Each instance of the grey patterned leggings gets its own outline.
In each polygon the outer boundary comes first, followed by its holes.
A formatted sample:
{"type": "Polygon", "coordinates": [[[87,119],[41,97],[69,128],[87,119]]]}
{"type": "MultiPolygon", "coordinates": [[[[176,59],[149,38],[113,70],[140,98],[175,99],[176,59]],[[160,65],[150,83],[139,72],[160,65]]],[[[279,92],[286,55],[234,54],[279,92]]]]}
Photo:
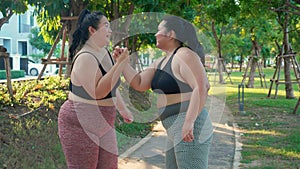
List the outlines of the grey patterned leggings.
{"type": "Polygon", "coordinates": [[[212,139],[213,129],[211,121],[208,113],[206,109],[204,108],[196,120],[194,124],[194,142],[184,142],[182,139],[182,126],[187,112],[183,112],[176,115],[171,116],[163,120],[162,123],[167,131],[168,138],[167,142],[166,163],[166,169],[208,169],[208,160],[209,148],[211,144],[212,139]]]}

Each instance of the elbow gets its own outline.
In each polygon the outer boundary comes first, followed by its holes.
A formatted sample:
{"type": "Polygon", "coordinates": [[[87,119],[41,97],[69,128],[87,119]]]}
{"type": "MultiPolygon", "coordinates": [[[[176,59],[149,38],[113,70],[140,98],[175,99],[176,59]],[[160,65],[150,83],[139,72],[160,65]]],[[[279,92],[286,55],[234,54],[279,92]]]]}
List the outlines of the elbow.
{"type": "Polygon", "coordinates": [[[144,92],[150,89],[148,88],[139,88],[136,90],[140,92],[144,92]]]}
{"type": "Polygon", "coordinates": [[[209,86],[205,85],[203,86],[199,86],[194,88],[194,92],[195,90],[199,96],[208,96],[209,86]]]}
{"type": "Polygon", "coordinates": [[[111,91],[110,87],[109,89],[104,89],[104,88],[101,90],[96,91],[95,95],[95,99],[102,99],[106,97],[111,91]]]}
{"type": "Polygon", "coordinates": [[[96,94],[95,100],[96,99],[102,99],[106,97],[109,93],[110,92],[106,93],[102,93],[96,94]]]}
{"type": "Polygon", "coordinates": [[[144,88],[138,85],[134,86],[131,86],[133,89],[139,92],[143,92],[148,90],[150,88],[144,88]]]}
{"type": "Polygon", "coordinates": [[[141,77],[142,76],[139,75],[135,76],[135,77],[130,83],[131,88],[132,88],[137,91],[142,92],[147,90],[147,88],[145,87],[143,87],[141,77]]]}
{"type": "Polygon", "coordinates": [[[129,86],[135,90],[139,91],[139,85],[135,83],[131,82],[130,84],[131,85],[129,86]]]}
{"type": "Polygon", "coordinates": [[[203,89],[202,93],[206,95],[208,95],[208,93],[210,89],[210,83],[208,82],[206,82],[204,86],[203,84],[203,87],[202,91],[203,89]]]}
{"type": "Polygon", "coordinates": [[[210,85],[211,84],[207,83],[204,88],[204,91],[207,96],[210,89],[210,85]]]}

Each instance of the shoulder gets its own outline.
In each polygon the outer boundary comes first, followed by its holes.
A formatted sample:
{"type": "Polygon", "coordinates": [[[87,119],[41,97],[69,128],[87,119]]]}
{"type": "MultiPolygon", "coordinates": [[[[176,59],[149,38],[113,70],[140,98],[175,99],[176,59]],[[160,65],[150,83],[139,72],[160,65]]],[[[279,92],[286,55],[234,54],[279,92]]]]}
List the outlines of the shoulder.
{"type": "Polygon", "coordinates": [[[75,60],[87,61],[92,60],[93,62],[96,58],[96,55],[91,52],[87,51],[79,51],[77,55],[76,54],[77,59],[75,60]]]}
{"type": "Polygon", "coordinates": [[[179,49],[178,50],[174,57],[177,61],[188,63],[194,63],[200,61],[200,57],[193,51],[190,49],[186,47],[183,47],[179,49]]]}
{"type": "Polygon", "coordinates": [[[90,65],[96,65],[98,64],[97,61],[98,63],[96,56],[95,56],[90,52],[83,51],[79,51],[75,58],[73,59],[76,59],[72,62],[74,62],[74,67],[79,66],[85,66],[89,65],[88,67],[90,67],[90,65]]]}

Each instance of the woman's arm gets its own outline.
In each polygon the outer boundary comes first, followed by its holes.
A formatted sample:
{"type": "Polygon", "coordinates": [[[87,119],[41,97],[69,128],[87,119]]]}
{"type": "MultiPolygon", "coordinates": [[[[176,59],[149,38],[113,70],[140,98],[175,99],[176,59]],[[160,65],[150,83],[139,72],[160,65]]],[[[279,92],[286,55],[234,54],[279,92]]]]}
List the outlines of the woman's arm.
{"type": "Polygon", "coordinates": [[[209,84],[204,67],[199,58],[195,53],[185,47],[183,50],[178,51],[178,55],[176,58],[176,62],[178,66],[179,64],[178,72],[185,82],[188,83],[193,90],[191,95],[189,107],[186,116],[182,131],[182,134],[184,141],[191,141],[194,139],[193,132],[194,123],[197,117],[204,107],[207,97],[209,88],[209,84]]]}
{"type": "MultiPolygon", "coordinates": [[[[140,91],[145,91],[151,88],[151,82],[154,76],[157,65],[157,63],[162,59],[158,59],[142,72],[137,72],[135,69],[134,70],[128,62],[127,64],[123,71],[123,74],[126,80],[130,85],[133,89],[140,91]]],[[[125,48],[121,48],[118,46],[116,46],[113,52],[113,55],[114,59],[117,59],[121,53],[122,53],[125,48]]]]}
{"type": "Polygon", "coordinates": [[[129,55],[128,50],[125,50],[116,61],[116,62],[106,74],[98,79],[96,82],[96,96],[103,98],[113,89],[119,79],[122,72],[126,65],[129,61],[129,55]],[[108,91],[105,93],[101,91],[101,90],[108,91]]]}
{"type": "MultiPolygon", "coordinates": [[[[147,68],[143,71],[142,72],[138,72],[134,69],[133,69],[129,63],[126,64],[126,66],[123,71],[123,74],[126,80],[130,85],[133,89],[140,91],[145,91],[151,88],[151,82],[154,76],[158,61],[162,59],[159,59],[153,63],[147,68]]],[[[122,53],[125,48],[121,48],[118,46],[114,48],[113,55],[114,59],[118,59],[119,55],[122,53]]]]}
{"type": "Polygon", "coordinates": [[[134,118],[131,112],[127,107],[118,89],[116,91],[116,107],[119,112],[123,118],[126,123],[130,123],[133,122],[134,118]]]}
{"type": "Polygon", "coordinates": [[[123,74],[126,80],[130,85],[133,89],[140,91],[145,91],[151,88],[151,82],[153,78],[155,73],[155,68],[154,70],[153,64],[151,65],[143,71],[141,72],[137,72],[135,69],[134,70],[128,62],[127,64],[123,71],[123,74]]]}
{"type": "Polygon", "coordinates": [[[79,84],[79,85],[84,87],[84,88],[90,96],[96,99],[100,99],[103,98],[110,92],[117,82],[126,64],[129,60],[128,50],[127,52],[123,53],[120,56],[115,65],[113,65],[111,69],[103,76],[98,66],[96,58],[92,58],[94,57],[90,55],[92,54],[84,53],[80,55],[74,64],[71,76],[72,82],[75,84],[79,84]]]}

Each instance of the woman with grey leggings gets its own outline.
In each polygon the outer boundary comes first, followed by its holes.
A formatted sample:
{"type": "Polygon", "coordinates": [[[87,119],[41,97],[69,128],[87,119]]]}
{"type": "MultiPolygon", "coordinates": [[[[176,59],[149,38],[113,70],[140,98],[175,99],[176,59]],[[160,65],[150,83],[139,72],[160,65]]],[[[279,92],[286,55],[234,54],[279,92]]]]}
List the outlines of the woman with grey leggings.
{"type": "MultiPolygon", "coordinates": [[[[176,16],[166,16],[158,26],[158,31],[155,36],[157,41],[156,46],[167,54],[166,56],[158,59],[146,69],[142,72],[138,72],[132,68],[129,64],[124,68],[123,73],[126,79],[134,89],[141,91],[147,90],[151,88],[154,92],[158,94],[157,106],[160,111],[160,118],[164,127],[166,128],[168,136],[168,149],[166,153],[166,169],[205,169],[208,165],[208,153],[212,138],[212,126],[209,115],[204,106],[208,95],[208,91],[210,87],[203,64],[204,60],[203,48],[199,42],[193,25],[186,21],[176,16]]],[[[117,58],[119,53],[124,49],[116,48],[113,55],[117,58]]]]}

